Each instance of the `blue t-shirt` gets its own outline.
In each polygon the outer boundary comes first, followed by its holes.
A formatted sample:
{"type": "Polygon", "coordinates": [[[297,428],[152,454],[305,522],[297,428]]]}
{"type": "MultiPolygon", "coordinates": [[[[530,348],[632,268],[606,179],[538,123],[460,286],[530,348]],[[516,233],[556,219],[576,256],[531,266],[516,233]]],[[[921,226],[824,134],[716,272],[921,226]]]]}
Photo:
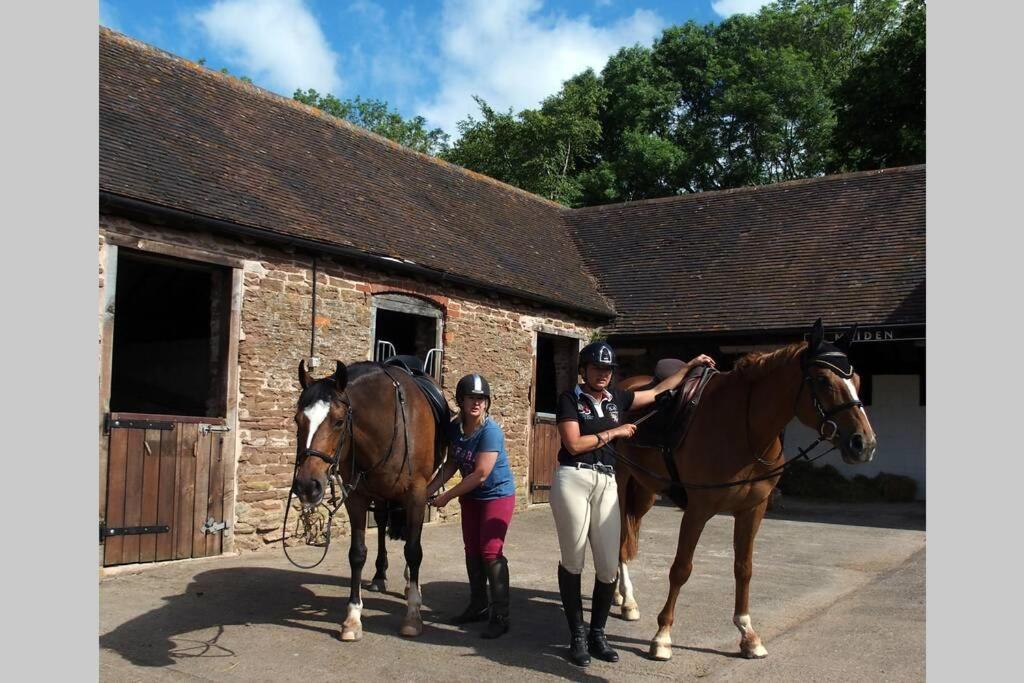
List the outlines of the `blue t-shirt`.
{"type": "Polygon", "coordinates": [[[476,500],[490,500],[514,495],[515,491],[514,481],[506,449],[503,430],[489,415],[482,426],[474,433],[468,436],[462,434],[461,421],[457,418],[449,424],[449,437],[451,445],[451,454],[458,466],[460,473],[464,478],[476,468],[476,454],[482,452],[497,452],[498,456],[490,474],[478,487],[465,495],[476,500]]]}

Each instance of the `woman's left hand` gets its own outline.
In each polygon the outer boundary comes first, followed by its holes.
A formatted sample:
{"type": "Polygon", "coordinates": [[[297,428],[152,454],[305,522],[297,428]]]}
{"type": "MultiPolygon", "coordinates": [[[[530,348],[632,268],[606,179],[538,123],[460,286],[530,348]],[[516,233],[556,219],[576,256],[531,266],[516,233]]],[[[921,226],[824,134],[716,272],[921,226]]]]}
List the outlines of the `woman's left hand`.
{"type": "Polygon", "coordinates": [[[687,365],[691,367],[698,365],[706,365],[712,368],[716,368],[716,363],[711,357],[704,354],[702,354],[692,359],[687,365]]]}
{"type": "Polygon", "coordinates": [[[449,492],[445,492],[437,495],[437,497],[429,504],[438,508],[442,508],[446,506],[451,499],[449,492]]]}

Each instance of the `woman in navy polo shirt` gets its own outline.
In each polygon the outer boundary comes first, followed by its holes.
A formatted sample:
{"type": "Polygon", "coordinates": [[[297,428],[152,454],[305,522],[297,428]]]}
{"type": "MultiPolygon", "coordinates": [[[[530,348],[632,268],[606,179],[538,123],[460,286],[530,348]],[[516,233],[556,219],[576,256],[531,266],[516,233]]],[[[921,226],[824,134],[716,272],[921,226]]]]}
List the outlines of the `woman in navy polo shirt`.
{"type": "Polygon", "coordinates": [[[604,629],[616,586],[621,525],[614,471],[614,451],[610,444],[616,438],[633,436],[636,425],[619,423],[623,413],[653,404],[659,393],[678,387],[691,367],[700,364],[715,366],[714,360],[702,354],[651,389],[637,392],[610,388],[613,370],[617,366],[613,349],[606,342],[594,342],[581,349],[578,368],[583,383],[559,395],[556,413],[561,445],[550,497],[561,553],[558,575],[560,593],[570,631],[570,658],[576,665],[587,666],[592,655],[609,662],[618,661],[618,654],[607,644],[604,629]],[[596,569],[589,634],[582,620],[581,576],[588,539],[596,569]]]}
{"type": "Polygon", "coordinates": [[[469,605],[452,623],[460,624],[487,619],[489,623],[481,634],[482,638],[497,638],[509,629],[509,581],[508,562],[501,552],[515,503],[515,490],[502,428],[489,416],[490,392],[488,382],[480,374],[469,374],[460,379],[456,389],[456,402],[460,411],[449,427],[450,454],[441,470],[428,487],[427,496],[432,495],[459,470],[462,476],[461,483],[439,495],[432,504],[441,509],[457,495],[461,506],[462,526],[471,596],[469,605]]]}

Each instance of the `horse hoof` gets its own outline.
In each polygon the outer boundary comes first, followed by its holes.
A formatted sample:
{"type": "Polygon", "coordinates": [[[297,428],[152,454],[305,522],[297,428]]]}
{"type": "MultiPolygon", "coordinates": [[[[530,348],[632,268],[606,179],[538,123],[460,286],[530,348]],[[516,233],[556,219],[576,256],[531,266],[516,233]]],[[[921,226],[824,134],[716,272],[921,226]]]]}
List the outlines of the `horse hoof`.
{"type": "Polygon", "coordinates": [[[748,659],[759,659],[764,658],[768,655],[766,648],[761,644],[757,644],[756,646],[752,647],[741,645],[741,652],[744,657],[748,659]]]}
{"type": "Polygon", "coordinates": [[[400,630],[400,635],[407,637],[417,637],[422,634],[423,627],[422,620],[414,620],[416,621],[404,623],[400,630]]]}
{"type": "Polygon", "coordinates": [[[623,596],[617,590],[613,595],[613,604],[616,606],[620,606],[623,604],[624,600],[623,596]]]}
{"type": "Polygon", "coordinates": [[[361,626],[351,626],[343,624],[341,636],[341,640],[344,642],[349,642],[361,640],[362,636],[362,630],[361,626]]]}
{"type": "Polygon", "coordinates": [[[640,613],[638,607],[631,607],[623,606],[621,612],[621,616],[623,620],[628,621],[638,621],[640,618],[640,613]]]}
{"type": "Polygon", "coordinates": [[[664,643],[652,642],[651,644],[649,653],[652,658],[659,661],[666,661],[670,660],[672,656],[671,643],[665,644],[664,643]]]}
{"type": "Polygon", "coordinates": [[[372,592],[376,592],[385,593],[387,584],[385,580],[373,580],[366,586],[366,590],[372,592]]]}

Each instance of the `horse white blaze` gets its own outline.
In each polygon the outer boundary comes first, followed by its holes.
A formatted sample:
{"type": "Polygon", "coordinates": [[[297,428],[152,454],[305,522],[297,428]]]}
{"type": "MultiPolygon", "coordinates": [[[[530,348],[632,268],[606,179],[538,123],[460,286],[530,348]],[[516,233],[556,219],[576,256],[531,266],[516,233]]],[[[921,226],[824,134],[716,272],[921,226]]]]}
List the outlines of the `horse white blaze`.
{"type": "MultiPolygon", "coordinates": [[[[850,395],[850,400],[858,401],[860,400],[858,395],[854,384],[851,379],[843,379],[849,391],[850,395]]],[[[863,411],[863,406],[856,406],[859,408],[863,411]]]]}
{"type": "Polygon", "coordinates": [[[328,414],[330,409],[329,403],[325,401],[318,401],[304,410],[304,412],[309,422],[309,428],[307,438],[307,449],[311,447],[312,440],[317,430],[328,414]]]}

